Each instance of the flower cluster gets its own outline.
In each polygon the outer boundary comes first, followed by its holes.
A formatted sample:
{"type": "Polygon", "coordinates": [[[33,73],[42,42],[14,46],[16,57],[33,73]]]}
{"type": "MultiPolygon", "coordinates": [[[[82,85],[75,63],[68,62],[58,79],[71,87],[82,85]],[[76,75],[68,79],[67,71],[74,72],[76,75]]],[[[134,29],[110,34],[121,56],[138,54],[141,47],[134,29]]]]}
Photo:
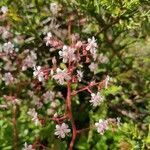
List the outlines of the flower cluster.
{"type": "MultiPolygon", "coordinates": [[[[99,63],[106,63],[109,61],[106,56],[97,52],[98,45],[95,37],[89,38],[85,41],[81,40],[78,34],[69,35],[69,41],[65,42],[67,38],[64,36],[64,39],[59,37],[59,33],[53,30],[54,24],[58,26],[54,29],[58,29],[59,24],[57,25],[55,15],[59,14],[60,7],[58,3],[50,3],[50,9],[52,16],[41,23],[46,24],[50,21],[51,23],[44,32],[39,33],[40,37],[45,36],[43,40],[46,43],[39,43],[37,47],[32,47],[30,42],[34,40],[34,36],[30,37],[30,36],[21,35],[11,29],[10,23],[5,20],[11,11],[5,6],[1,7],[0,12],[0,18],[4,19],[4,26],[0,26],[0,33],[3,43],[0,47],[0,55],[3,62],[0,64],[3,66],[1,70],[2,74],[2,79],[11,92],[6,93],[12,96],[4,96],[7,105],[0,105],[5,108],[13,105],[13,113],[17,111],[17,107],[20,103],[31,104],[32,106],[27,113],[31,118],[35,125],[46,125],[46,120],[51,119],[56,123],[55,134],[58,138],[64,138],[72,132],[72,139],[75,140],[76,136],[80,131],[77,127],[72,110],[72,106],[77,102],[72,103],[73,98],[80,92],[89,92],[91,95],[89,102],[94,108],[101,105],[104,99],[102,95],[99,91],[99,84],[104,83],[103,88],[108,88],[110,77],[108,76],[101,82],[93,76],[91,78],[91,74],[95,74],[99,71],[98,68],[99,63]],[[37,79],[30,78],[31,68],[33,69],[33,77],[37,79]],[[57,91],[62,84],[63,90],[59,92],[57,91]],[[21,101],[24,97],[28,97],[30,100],[26,102],[27,99],[21,101]],[[41,58],[46,57],[38,62],[38,57],[41,58]],[[41,52],[41,47],[45,49],[41,52]],[[97,90],[97,94],[93,92],[97,90]],[[57,81],[58,86],[54,81],[57,81]],[[70,122],[67,124],[64,122],[70,122]],[[46,113],[47,117],[44,116],[46,113]],[[17,49],[19,50],[17,54],[17,49]]],[[[99,133],[102,134],[108,129],[108,122],[113,120],[98,120],[100,121],[94,125],[99,133]]],[[[23,150],[33,150],[36,146],[25,143],[23,150]]],[[[84,100],[89,99],[89,93],[84,100]]],[[[63,31],[66,36],[68,31],[63,31]]],[[[41,145],[39,143],[39,150],[41,145]]],[[[17,118],[13,118],[14,121],[17,118]]],[[[72,144],[75,141],[71,141],[72,144]]]]}

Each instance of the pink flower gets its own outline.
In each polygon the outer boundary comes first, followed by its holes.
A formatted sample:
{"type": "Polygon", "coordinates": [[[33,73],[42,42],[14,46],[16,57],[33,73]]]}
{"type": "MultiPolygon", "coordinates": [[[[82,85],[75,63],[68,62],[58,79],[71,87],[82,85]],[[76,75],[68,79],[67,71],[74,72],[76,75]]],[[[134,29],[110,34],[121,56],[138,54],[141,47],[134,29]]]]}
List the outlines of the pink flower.
{"type": "Polygon", "coordinates": [[[44,74],[41,69],[41,66],[37,66],[39,67],[34,67],[34,72],[33,73],[34,77],[37,77],[40,82],[44,80],[44,74]]]}
{"type": "Polygon", "coordinates": [[[101,92],[97,92],[97,94],[93,93],[92,92],[91,97],[90,104],[91,102],[94,107],[95,107],[100,105],[103,100],[103,98],[100,93],[101,92]]]}
{"type": "Polygon", "coordinates": [[[104,131],[108,129],[108,124],[107,120],[104,120],[100,119],[99,122],[95,123],[96,129],[97,127],[97,132],[101,134],[102,136],[104,133],[104,131]]]}
{"type": "Polygon", "coordinates": [[[67,70],[63,69],[65,70],[61,70],[60,68],[57,68],[56,73],[57,74],[53,75],[53,78],[58,81],[59,84],[63,85],[65,81],[68,81],[72,78],[68,75],[67,70]]]}
{"type": "Polygon", "coordinates": [[[63,62],[66,63],[70,61],[71,62],[76,60],[75,53],[74,55],[75,49],[70,47],[69,47],[65,45],[64,44],[62,51],[59,51],[59,54],[62,59],[63,57],[63,62]]]}
{"type": "Polygon", "coordinates": [[[66,134],[67,134],[72,130],[69,129],[67,124],[63,123],[60,125],[56,125],[55,134],[56,135],[60,138],[65,138],[66,134]]]}
{"type": "Polygon", "coordinates": [[[81,48],[82,44],[82,42],[80,41],[78,41],[75,46],[77,48],[81,48]]]}

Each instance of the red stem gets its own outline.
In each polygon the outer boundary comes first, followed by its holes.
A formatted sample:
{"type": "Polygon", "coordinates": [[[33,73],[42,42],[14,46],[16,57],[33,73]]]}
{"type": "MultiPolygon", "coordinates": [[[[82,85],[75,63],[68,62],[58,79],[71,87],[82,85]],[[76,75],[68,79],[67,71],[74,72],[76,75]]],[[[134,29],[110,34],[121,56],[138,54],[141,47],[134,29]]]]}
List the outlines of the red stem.
{"type": "Polygon", "coordinates": [[[69,150],[72,150],[73,148],[74,143],[76,138],[77,132],[76,126],[74,120],[72,113],[71,102],[71,81],[68,81],[67,86],[67,106],[68,116],[71,122],[72,128],[72,138],[69,146],[69,150]]]}
{"type": "Polygon", "coordinates": [[[70,94],[73,96],[80,92],[85,91],[85,90],[89,91],[89,87],[90,88],[99,84],[100,84],[99,81],[98,83],[90,84],[84,87],[83,87],[80,89],[76,91],[74,91],[70,94]]]}
{"type": "Polygon", "coordinates": [[[17,150],[18,148],[17,144],[19,143],[17,143],[18,139],[17,127],[17,123],[16,116],[17,118],[16,114],[17,116],[16,112],[17,114],[16,110],[16,106],[14,106],[12,112],[13,110],[12,114],[13,112],[12,124],[13,122],[13,140],[14,144],[13,142],[14,146],[14,150],[17,150]]]}

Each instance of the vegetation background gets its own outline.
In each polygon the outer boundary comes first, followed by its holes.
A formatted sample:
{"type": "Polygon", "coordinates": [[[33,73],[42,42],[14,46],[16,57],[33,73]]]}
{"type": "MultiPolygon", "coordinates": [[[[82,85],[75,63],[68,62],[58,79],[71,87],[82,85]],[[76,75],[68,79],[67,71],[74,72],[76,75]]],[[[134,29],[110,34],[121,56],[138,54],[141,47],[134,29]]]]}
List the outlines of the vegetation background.
{"type": "MultiPolygon", "coordinates": [[[[92,130],[86,131],[78,137],[75,143],[74,149],[83,150],[146,150],[150,149],[150,62],[150,0],[52,0],[0,0],[0,6],[8,6],[8,11],[6,20],[0,20],[0,26],[10,25],[14,40],[15,38],[23,37],[16,42],[16,46],[19,50],[19,58],[25,49],[36,51],[38,57],[37,62],[40,66],[49,64],[48,59],[50,56],[49,48],[45,46],[43,39],[47,31],[51,31],[56,36],[60,39],[67,42],[66,32],[68,23],[72,24],[72,33],[78,33],[83,40],[93,36],[96,38],[99,46],[98,51],[107,57],[108,61],[99,65],[98,73],[96,75],[98,79],[102,79],[104,75],[109,74],[113,81],[110,86],[105,92],[106,101],[100,107],[93,109],[85,102],[84,95],[80,95],[75,101],[73,106],[75,119],[79,128],[83,126],[87,126],[100,118],[121,117],[121,124],[119,128],[114,131],[108,131],[103,135],[99,135],[96,131],[92,130]],[[59,6],[54,13],[50,4],[55,3],[59,6]]],[[[0,82],[0,104],[4,103],[4,96],[10,93],[16,93],[17,97],[21,100],[21,105],[17,106],[17,111],[15,115],[12,108],[7,109],[0,108],[0,150],[13,150],[15,146],[19,150],[23,148],[24,143],[33,144],[37,138],[44,145],[51,150],[62,150],[67,148],[71,137],[61,140],[54,136],[54,130],[55,126],[51,121],[47,121],[46,125],[42,127],[35,126],[27,114],[28,107],[32,106],[31,99],[27,93],[27,89],[33,90],[29,85],[33,78],[33,69],[23,72],[19,71],[14,74],[21,82],[16,85],[10,86],[6,86],[1,77],[0,82]],[[17,125],[12,124],[12,117],[16,117],[17,125]],[[15,130],[17,130],[17,135],[13,135],[15,130]]],[[[48,89],[52,89],[57,85],[49,80],[44,88],[48,89]]],[[[0,59],[1,75],[3,72],[4,62],[0,59]]],[[[46,108],[39,111],[41,115],[45,116],[46,108]]],[[[1,48],[5,41],[0,36],[0,42],[1,48]]],[[[36,91],[38,96],[42,93],[43,89],[36,91]]],[[[61,91],[65,90],[62,87],[61,91]]]]}

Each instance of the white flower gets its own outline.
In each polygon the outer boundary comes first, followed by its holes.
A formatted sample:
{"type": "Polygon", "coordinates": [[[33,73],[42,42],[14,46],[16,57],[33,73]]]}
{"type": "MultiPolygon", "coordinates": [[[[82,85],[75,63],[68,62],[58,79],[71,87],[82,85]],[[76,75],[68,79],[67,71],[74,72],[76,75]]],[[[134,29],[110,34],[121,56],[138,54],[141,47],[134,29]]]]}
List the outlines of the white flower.
{"type": "Polygon", "coordinates": [[[101,92],[97,92],[97,94],[93,93],[91,93],[91,97],[90,104],[91,102],[94,107],[95,107],[99,105],[100,105],[103,100],[103,98],[100,93],[101,92]]]}
{"type": "Polygon", "coordinates": [[[54,114],[55,110],[53,108],[49,108],[48,110],[47,108],[47,114],[50,115],[54,114]]]}
{"type": "Polygon", "coordinates": [[[43,94],[45,104],[46,103],[50,102],[49,101],[50,99],[50,101],[54,100],[55,94],[53,91],[47,91],[47,92],[43,94]]]}
{"type": "Polygon", "coordinates": [[[46,37],[44,39],[46,43],[46,47],[47,46],[51,44],[52,34],[51,32],[48,32],[46,37]]]}
{"type": "Polygon", "coordinates": [[[6,14],[8,12],[8,8],[6,6],[2,6],[1,8],[1,12],[4,14],[6,14]]]}
{"type": "Polygon", "coordinates": [[[108,124],[107,120],[104,120],[100,119],[99,122],[95,123],[96,129],[97,127],[97,132],[103,135],[105,130],[109,129],[108,128],[108,124]]]}
{"type": "Polygon", "coordinates": [[[10,72],[6,73],[5,72],[3,79],[4,80],[6,85],[8,85],[14,82],[14,78],[10,72]]]}
{"type": "Polygon", "coordinates": [[[60,58],[61,56],[63,58],[63,62],[66,63],[70,61],[71,62],[76,60],[75,53],[74,55],[75,49],[70,47],[69,47],[65,45],[64,44],[62,51],[59,51],[60,58]]]}
{"type": "Polygon", "coordinates": [[[3,51],[7,53],[8,54],[9,53],[13,53],[14,49],[14,44],[13,44],[10,42],[6,43],[4,43],[3,47],[3,51]]]}
{"type": "Polygon", "coordinates": [[[104,56],[102,53],[98,56],[98,60],[100,63],[107,64],[109,60],[107,56],[104,56]]]}
{"type": "Polygon", "coordinates": [[[68,81],[72,78],[68,75],[67,70],[63,69],[65,70],[61,70],[60,68],[57,68],[56,73],[57,74],[53,75],[53,78],[58,81],[59,84],[63,85],[65,81],[68,81]]]}
{"type": "Polygon", "coordinates": [[[89,66],[90,71],[93,72],[95,73],[93,74],[95,74],[98,68],[98,64],[92,62],[89,66]]]}
{"type": "Polygon", "coordinates": [[[36,150],[32,148],[32,145],[27,145],[27,143],[25,141],[24,148],[21,150],[36,150]]]}
{"type": "Polygon", "coordinates": [[[65,138],[66,134],[67,134],[72,130],[69,129],[67,124],[63,123],[60,125],[56,125],[55,134],[56,135],[60,138],[65,138]]]}
{"type": "Polygon", "coordinates": [[[52,64],[55,65],[57,64],[57,61],[55,55],[52,59],[52,64]]]}
{"type": "Polygon", "coordinates": [[[105,80],[105,87],[107,90],[108,86],[108,85],[110,78],[107,74],[107,76],[105,80]]]}
{"type": "Polygon", "coordinates": [[[11,37],[12,35],[9,31],[4,28],[2,35],[3,40],[4,39],[7,39],[11,37]]]}
{"type": "Polygon", "coordinates": [[[32,121],[34,121],[35,125],[36,125],[40,124],[37,113],[35,110],[35,108],[31,109],[28,109],[30,110],[26,113],[32,117],[32,121]]]}
{"type": "Polygon", "coordinates": [[[36,100],[35,105],[37,108],[37,109],[41,109],[43,107],[43,103],[39,101],[37,101],[36,100]]]}
{"type": "MultiPolygon", "coordinates": [[[[96,55],[96,51],[97,45],[96,41],[94,37],[91,38],[93,39],[88,38],[88,43],[86,49],[86,50],[91,52],[91,54],[96,55]]],[[[95,55],[94,57],[96,57],[95,55]]]]}
{"type": "Polygon", "coordinates": [[[83,72],[79,70],[77,70],[77,77],[79,82],[81,82],[81,81],[83,77],[83,72]]]}
{"type": "Polygon", "coordinates": [[[44,74],[41,69],[41,66],[37,66],[39,67],[34,67],[34,72],[33,73],[34,77],[37,77],[40,82],[44,80],[44,74]]]}
{"type": "Polygon", "coordinates": [[[54,15],[58,13],[59,9],[59,7],[58,3],[54,2],[50,4],[50,9],[52,13],[53,15],[54,13],[54,15]]]}

